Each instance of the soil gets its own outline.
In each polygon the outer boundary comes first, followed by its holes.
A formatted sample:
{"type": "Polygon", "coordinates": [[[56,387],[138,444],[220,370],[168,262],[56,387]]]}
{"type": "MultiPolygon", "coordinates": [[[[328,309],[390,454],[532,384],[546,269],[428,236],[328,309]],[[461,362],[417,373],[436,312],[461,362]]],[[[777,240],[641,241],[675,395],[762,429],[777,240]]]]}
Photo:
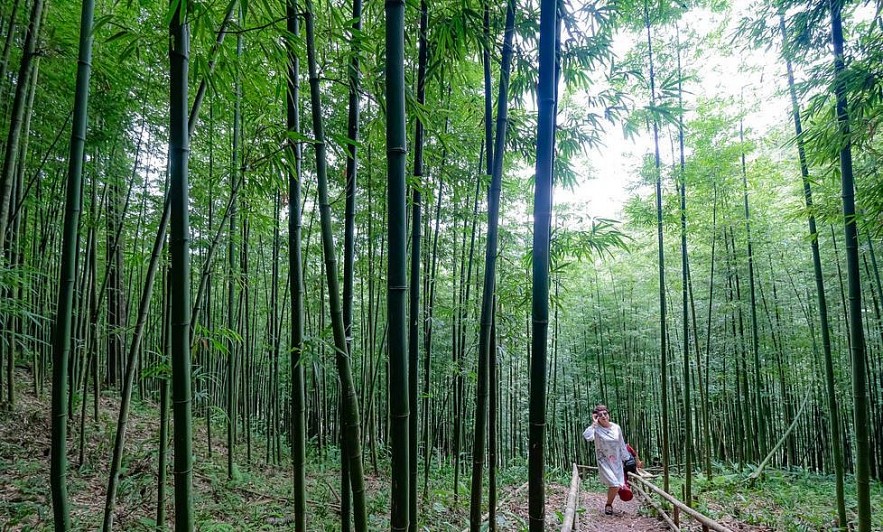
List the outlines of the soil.
{"type": "Polygon", "coordinates": [[[660,520],[638,514],[642,504],[637,496],[626,503],[617,498],[613,504],[613,515],[605,515],[604,508],[606,501],[606,494],[602,488],[597,491],[583,491],[581,498],[581,504],[580,508],[585,511],[578,513],[580,531],[605,531],[609,532],[630,531],[644,531],[667,530],[667,526],[660,520]]]}
{"type": "MultiPolygon", "coordinates": [[[[578,528],[574,530],[615,532],[624,531],[658,531],[668,530],[664,522],[656,518],[643,515],[638,511],[643,507],[649,507],[640,502],[637,496],[627,503],[617,499],[613,503],[614,515],[605,515],[606,492],[602,485],[595,486],[588,481],[583,484],[580,503],[577,508],[578,528]]],[[[497,520],[498,530],[525,530],[528,522],[528,493],[526,484],[510,492],[504,491],[501,495],[497,520]]],[[[546,530],[559,530],[561,526],[560,519],[565,511],[568,486],[551,482],[546,488],[546,530]]]]}

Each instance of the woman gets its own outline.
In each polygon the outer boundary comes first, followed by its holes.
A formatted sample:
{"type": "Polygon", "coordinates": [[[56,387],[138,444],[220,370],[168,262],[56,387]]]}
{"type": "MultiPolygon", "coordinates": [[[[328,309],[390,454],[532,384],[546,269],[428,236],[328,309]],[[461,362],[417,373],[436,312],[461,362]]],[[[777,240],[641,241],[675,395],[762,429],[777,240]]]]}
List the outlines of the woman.
{"type": "MultiPolygon", "coordinates": [[[[623,468],[623,462],[633,455],[628,450],[621,427],[610,421],[609,412],[605,405],[599,404],[594,409],[592,415],[593,423],[584,431],[583,435],[586,440],[595,442],[596,457],[601,481],[608,487],[607,494],[607,503],[605,507],[605,514],[609,515],[613,514],[612,504],[620,487],[626,484],[623,468]]],[[[637,459],[637,467],[643,467],[643,463],[637,459]]]]}

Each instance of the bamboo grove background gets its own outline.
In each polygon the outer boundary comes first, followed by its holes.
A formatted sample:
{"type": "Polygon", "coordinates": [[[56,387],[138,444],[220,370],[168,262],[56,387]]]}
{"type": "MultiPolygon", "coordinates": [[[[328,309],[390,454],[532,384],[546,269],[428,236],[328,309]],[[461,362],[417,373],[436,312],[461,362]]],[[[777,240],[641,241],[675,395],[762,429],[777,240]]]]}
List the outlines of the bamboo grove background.
{"type": "MultiPolygon", "coordinates": [[[[288,462],[296,421],[293,383],[303,371],[305,452],[327,459],[344,456],[340,444],[355,425],[365,474],[387,476],[397,428],[390,348],[410,343],[416,463],[409,486],[426,486],[430,471],[452,471],[454,491],[462,491],[478,445],[479,491],[485,466],[517,468],[527,460],[530,400],[532,250],[539,7],[536,2],[427,1],[404,6],[403,105],[407,112],[407,213],[387,201],[387,120],[391,118],[383,5],[324,1],[309,6],[267,2],[96,2],[81,192],[64,203],[72,149],[67,142],[76,90],[81,3],[64,0],[0,1],[0,111],[3,127],[0,389],[6,408],[16,408],[15,368],[26,370],[28,386],[48,397],[53,368],[53,324],[63,272],[72,283],[66,404],[67,424],[77,424],[80,463],[101,393],[122,391],[131,371],[133,398],[169,406],[170,344],[178,341],[191,349],[192,425],[204,424],[208,454],[218,440],[245,450],[248,464],[288,462]],[[170,303],[173,245],[189,246],[190,330],[181,329],[170,303]],[[171,241],[157,240],[166,230],[165,191],[176,183],[169,145],[189,144],[189,201],[171,206],[171,241]],[[415,299],[387,311],[388,258],[405,253],[415,299]],[[189,72],[169,77],[167,26],[183,15],[189,24],[189,72]],[[71,263],[62,259],[65,208],[80,211],[71,263]],[[291,297],[302,284],[303,350],[295,349],[291,297]],[[169,82],[189,84],[190,99],[169,110],[169,82]],[[342,305],[346,329],[335,330],[333,300],[342,305]],[[351,370],[353,389],[339,379],[342,362],[351,370]],[[295,226],[301,234],[299,255],[288,242],[295,226]],[[497,206],[487,197],[499,175],[497,206]],[[338,254],[329,279],[328,246],[338,254]],[[353,399],[357,426],[343,407],[353,399]],[[296,164],[297,195],[288,180],[296,164]],[[391,250],[393,219],[400,239],[391,250]]],[[[845,73],[833,77],[828,5],[794,2],[782,4],[563,2],[559,4],[555,164],[556,199],[591,175],[584,153],[600,146],[605,126],[656,142],[632,177],[633,192],[619,224],[570,204],[555,204],[550,235],[550,311],[545,403],[545,464],[552,468],[593,461],[581,434],[595,402],[605,402],[647,462],[711,475],[723,463],[744,467],[764,460],[796,417],[798,423],[772,457],[774,465],[830,472],[864,463],[873,480],[883,473],[883,289],[877,259],[883,243],[883,190],[877,169],[879,157],[881,19],[871,4],[845,3],[845,73]],[[713,52],[745,57],[769,48],[777,61],[737,98],[702,92],[704,57],[713,52]],[[785,108],[770,126],[751,129],[765,97],[790,102],[787,71],[794,71],[791,82],[803,133],[795,138],[794,116],[785,108]],[[842,216],[840,151],[851,148],[857,214],[842,216]],[[849,303],[859,297],[864,349],[854,356],[849,303]],[[844,223],[857,228],[857,280],[849,276],[844,223]],[[823,286],[831,350],[825,350],[817,286],[823,286]],[[866,411],[867,447],[857,438],[855,405],[866,411]],[[689,17],[700,16],[726,25],[690,29],[689,17]],[[614,56],[615,36],[631,40],[628,51],[614,56]],[[848,114],[838,115],[835,98],[841,85],[848,114]],[[820,256],[818,285],[810,248],[815,241],[820,256]],[[855,389],[856,366],[867,379],[855,389]]]]}

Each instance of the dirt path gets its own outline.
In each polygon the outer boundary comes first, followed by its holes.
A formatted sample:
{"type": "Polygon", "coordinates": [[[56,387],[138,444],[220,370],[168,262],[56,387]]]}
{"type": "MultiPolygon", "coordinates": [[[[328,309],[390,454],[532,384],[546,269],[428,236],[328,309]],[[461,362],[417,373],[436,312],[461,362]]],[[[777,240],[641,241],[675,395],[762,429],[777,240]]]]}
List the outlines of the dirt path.
{"type": "Polygon", "coordinates": [[[606,502],[606,493],[599,491],[583,491],[580,509],[584,510],[579,515],[579,531],[605,531],[609,532],[630,531],[645,531],[668,530],[664,523],[654,518],[639,515],[638,509],[642,506],[637,497],[628,502],[623,502],[617,498],[613,503],[614,515],[604,515],[604,506],[606,502]]]}

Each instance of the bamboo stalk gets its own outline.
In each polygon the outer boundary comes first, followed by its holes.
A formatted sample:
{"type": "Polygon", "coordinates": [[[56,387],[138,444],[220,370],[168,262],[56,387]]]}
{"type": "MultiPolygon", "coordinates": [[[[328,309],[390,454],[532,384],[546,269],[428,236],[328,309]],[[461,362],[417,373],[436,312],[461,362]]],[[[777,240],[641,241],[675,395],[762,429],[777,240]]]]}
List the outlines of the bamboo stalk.
{"type": "Polygon", "coordinates": [[[779,449],[796,426],[801,415],[812,392],[811,390],[804,398],[800,408],[789,427],[766,457],[757,468],[749,477],[749,485],[753,485],[756,480],[760,477],[765,467],[772,457],[779,449]]]}

